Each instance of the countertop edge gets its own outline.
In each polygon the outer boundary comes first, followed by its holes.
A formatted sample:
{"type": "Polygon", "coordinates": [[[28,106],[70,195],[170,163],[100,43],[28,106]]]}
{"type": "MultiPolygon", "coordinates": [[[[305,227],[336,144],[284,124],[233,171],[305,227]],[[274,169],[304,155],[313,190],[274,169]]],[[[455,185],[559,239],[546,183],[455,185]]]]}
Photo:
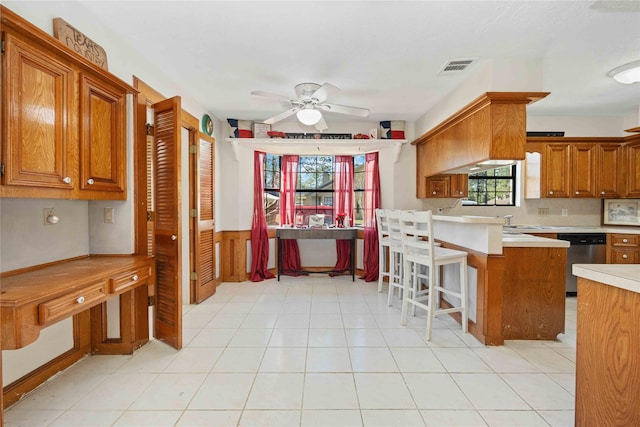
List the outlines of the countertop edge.
{"type": "Polygon", "coordinates": [[[640,294],[640,264],[574,264],[572,268],[572,272],[575,276],[598,282],[623,289],[640,294]]]}

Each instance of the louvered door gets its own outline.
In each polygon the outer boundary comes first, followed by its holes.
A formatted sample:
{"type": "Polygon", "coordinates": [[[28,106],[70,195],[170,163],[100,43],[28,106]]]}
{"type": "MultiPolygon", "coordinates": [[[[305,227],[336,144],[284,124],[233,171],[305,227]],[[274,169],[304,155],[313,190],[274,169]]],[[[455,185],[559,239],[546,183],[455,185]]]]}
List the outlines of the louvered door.
{"type": "Polygon", "coordinates": [[[197,199],[191,206],[196,206],[196,216],[193,220],[196,225],[192,250],[194,259],[193,266],[195,270],[194,291],[192,295],[193,302],[200,303],[215,293],[216,283],[215,240],[214,193],[214,170],[215,160],[214,139],[207,137],[201,136],[192,155],[194,179],[194,189],[193,193],[197,199]]]}
{"type": "Polygon", "coordinates": [[[182,346],[182,326],[181,267],[180,259],[181,249],[181,219],[180,198],[181,192],[180,169],[180,127],[179,120],[181,108],[179,96],[155,103],[152,107],[154,111],[154,191],[155,213],[154,232],[157,275],[156,282],[156,305],[154,327],[154,336],[179,350],[182,346]]]}

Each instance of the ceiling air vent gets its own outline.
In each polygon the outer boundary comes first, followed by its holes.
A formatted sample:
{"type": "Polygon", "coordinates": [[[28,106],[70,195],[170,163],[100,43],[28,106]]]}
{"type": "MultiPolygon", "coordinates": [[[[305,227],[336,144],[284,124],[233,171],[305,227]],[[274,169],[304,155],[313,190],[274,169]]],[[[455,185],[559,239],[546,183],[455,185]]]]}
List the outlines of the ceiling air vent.
{"type": "Polygon", "coordinates": [[[473,62],[476,58],[471,58],[467,59],[460,59],[452,60],[445,64],[440,73],[459,72],[466,70],[473,62]]]}

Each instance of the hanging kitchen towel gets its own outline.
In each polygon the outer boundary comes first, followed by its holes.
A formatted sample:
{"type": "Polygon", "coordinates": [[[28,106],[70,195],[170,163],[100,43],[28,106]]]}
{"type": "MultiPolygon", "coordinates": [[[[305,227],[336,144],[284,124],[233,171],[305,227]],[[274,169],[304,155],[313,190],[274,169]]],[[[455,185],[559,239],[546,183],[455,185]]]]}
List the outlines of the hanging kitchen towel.
{"type": "Polygon", "coordinates": [[[394,121],[381,121],[380,124],[381,132],[380,139],[405,139],[404,129],[405,125],[405,121],[401,120],[396,120],[394,121]]]}

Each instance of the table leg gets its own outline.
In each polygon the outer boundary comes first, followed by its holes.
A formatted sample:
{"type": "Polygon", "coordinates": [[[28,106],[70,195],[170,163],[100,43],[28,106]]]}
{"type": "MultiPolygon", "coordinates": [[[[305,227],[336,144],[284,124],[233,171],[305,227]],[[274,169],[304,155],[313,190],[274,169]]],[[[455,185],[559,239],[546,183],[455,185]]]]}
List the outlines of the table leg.
{"type": "Polygon", "coordinates": [[[278,236],[277,239],[277,249],[278,265],[277,280],[280,281],[280,276],[282,268],[282,253],[281,240],[278,236]]]}
{"type": "Polygon", "coordinates": [[[351,265],[350,265],[352,277],[352,281],[355,282],[355,259],[356,239],[352,237],[351,242],[351,265]]]}

